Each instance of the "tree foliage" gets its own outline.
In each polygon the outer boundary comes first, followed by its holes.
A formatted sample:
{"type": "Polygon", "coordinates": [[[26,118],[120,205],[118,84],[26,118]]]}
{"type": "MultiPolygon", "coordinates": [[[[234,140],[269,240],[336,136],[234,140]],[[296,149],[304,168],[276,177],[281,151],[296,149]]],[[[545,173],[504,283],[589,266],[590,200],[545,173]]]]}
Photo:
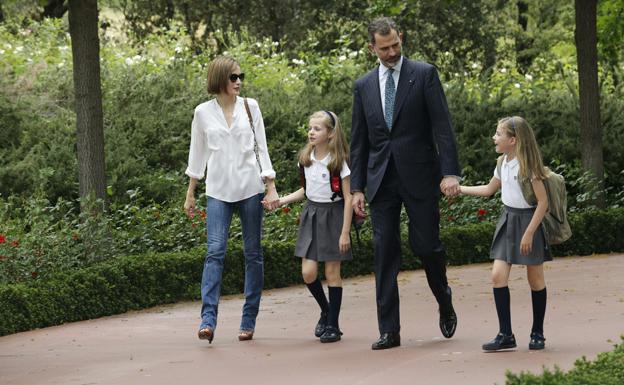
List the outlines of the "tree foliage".
{"type": "Polygon", "coordinates": [[[621,82],[623,71],[621,65],[624,60],[624,0],[601,0],[598,4],[598,16],[597,21],[599,58],[603,65],[606,69],[606,73],[612,77],[614,85],[612,86],[617,87],[621,82]]]}

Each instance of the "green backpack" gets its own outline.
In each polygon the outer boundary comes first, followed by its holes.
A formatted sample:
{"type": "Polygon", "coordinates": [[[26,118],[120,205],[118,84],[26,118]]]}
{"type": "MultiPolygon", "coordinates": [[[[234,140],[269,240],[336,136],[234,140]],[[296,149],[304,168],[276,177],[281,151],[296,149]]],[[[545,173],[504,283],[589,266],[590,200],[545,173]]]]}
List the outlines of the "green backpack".
{"type": "MultiPolygon", "coordinates": [[[[567,195],[564,177],[552,171],[546,167],[546,179],[543,180],[548,199],[548,209],[542,221],[544,226],[548,243],[552,245],[563,243],[571,237],[572,233],[567,217],[567,195]]],[[[537,203],[537,199],[534,193],[530,180],[526,179],[522,180],[518,179],[524,198],[530,206],[535,206],[537,203]]],[[[500,156],[497,160],[497,168],[499,177],[501,175],[501,171],[503,156],[500,156]]]]}

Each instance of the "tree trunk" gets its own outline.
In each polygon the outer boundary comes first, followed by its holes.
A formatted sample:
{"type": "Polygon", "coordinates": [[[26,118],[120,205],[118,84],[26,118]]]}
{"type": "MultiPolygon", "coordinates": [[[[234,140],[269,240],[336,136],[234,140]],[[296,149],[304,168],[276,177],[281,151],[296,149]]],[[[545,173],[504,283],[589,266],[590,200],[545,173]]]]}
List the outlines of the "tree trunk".
{"type": "Polygon", "coordinates": [[[167,24],[168,24],[174,19],[175,13],[175,6],[173,0],[168,0],[166,1],[165,10],[165,17],[167,20],[167,24]]]}
{"type": "Polygon", "coordinates": [[[599,191],[595,201],[597,207],[605,207],[604,186],[604,173],[602,133],[600,118],[600,107],[597,56],[597,0],[575,0],[576,27],[575,36],[577,56],[579,84],[580,121],[582,164],[584,170],[590,172],[594,178],[599,191]]]}
{"type": "Polygon", "coordinates": [[[106,195],[106,187],[102,101],[100,74],[100,65],[97,0],[69,0],[69,27],[72,45],[73,69],[77,131],[77,157],[79,169],[79,191],[81,197],[94,196],[105,201],[106,195]]]}
{"type": "Polygon", "coordinates": [[[43,17],[62,18],[68,9],[66,3],[65,5],[65,0],[48,0],[44,6],[44,10],[42,15],[43,17]]]}
{"type": "Polygon", "coordinates": [[[521,29],[516,38],[516,61],[519,72],[523,74],[527,72],[533,61],[535,55],[526,51],[533,45],[533,40],[529,37],[527,32],[528,28],[528,15],[529,6],[526,1],[517,1],[516,5],[518,12],[518,17],[517,21],[521,29]]]}

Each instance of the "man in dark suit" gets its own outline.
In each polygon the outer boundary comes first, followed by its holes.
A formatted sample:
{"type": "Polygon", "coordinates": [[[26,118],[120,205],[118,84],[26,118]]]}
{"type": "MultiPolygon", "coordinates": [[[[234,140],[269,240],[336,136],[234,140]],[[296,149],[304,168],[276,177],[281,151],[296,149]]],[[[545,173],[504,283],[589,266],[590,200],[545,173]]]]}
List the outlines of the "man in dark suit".
{"type": "Polygon", "coordinates": [[[365,215],[365,200],[369,201],[374,235],[377,312],[380,337],[372,346],[373,350],[392,348],[400,345],[399,295],[397,280],[401,259],[400,234],[400,213],[403,204],[409,218],[409,240],[414,253],[421,258],[429,285],[439,305],[439,324],[442,334],[449,339],[455,332],[457,319],[452,303],[452,295],[446,279],[446,253],[439,237],[439,215],[438,202],[441,191],[450,196],[458,195],[459,189],[458,177],[460,173],[456,145],[445,96],[435,67],[426,63],[409,60],[401,55],[402,35],[392,19],[381,17],[369,24],[369,49],[379,58],[379,66],[356,81],[354,91],[351,139],[351,191],[353,195],[353,207],[357,214],[365,215]]]}

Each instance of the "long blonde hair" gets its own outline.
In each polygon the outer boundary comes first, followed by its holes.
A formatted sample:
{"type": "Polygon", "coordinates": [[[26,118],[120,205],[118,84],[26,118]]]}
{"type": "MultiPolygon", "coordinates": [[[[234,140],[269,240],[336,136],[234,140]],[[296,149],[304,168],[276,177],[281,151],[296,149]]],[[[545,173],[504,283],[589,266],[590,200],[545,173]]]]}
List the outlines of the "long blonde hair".
{"type": "Polygon", "coordinates": [[[538,178],[542,180],[546,178],[546,170],[544,166],[542,158],[533,130],[524,118],[517,116],[513,116],[500,119],[498,123],[499,127],[505,131],[509,137],[516,137],[516,143],[515,154],[519,163],[519,177],[522,179],[529,179],[538,178]]]}
{"type": "MultiPolygon", "coordinates": [[[[328,148],[331,158],[328,168],[331,174],[339,174],[342,168],[344,162],[349,163],[349,152],[347,142],[343,132],[337,115],[330,111],[317,111],[310,115],[309,120],[318,119],[328,131],[328,148]]],[[[311,158],[311,154],[315,146],[308,142],[304,148],[299,152],[299,164],[305,167],[309,167],[312,163],[311,158]]]]}

